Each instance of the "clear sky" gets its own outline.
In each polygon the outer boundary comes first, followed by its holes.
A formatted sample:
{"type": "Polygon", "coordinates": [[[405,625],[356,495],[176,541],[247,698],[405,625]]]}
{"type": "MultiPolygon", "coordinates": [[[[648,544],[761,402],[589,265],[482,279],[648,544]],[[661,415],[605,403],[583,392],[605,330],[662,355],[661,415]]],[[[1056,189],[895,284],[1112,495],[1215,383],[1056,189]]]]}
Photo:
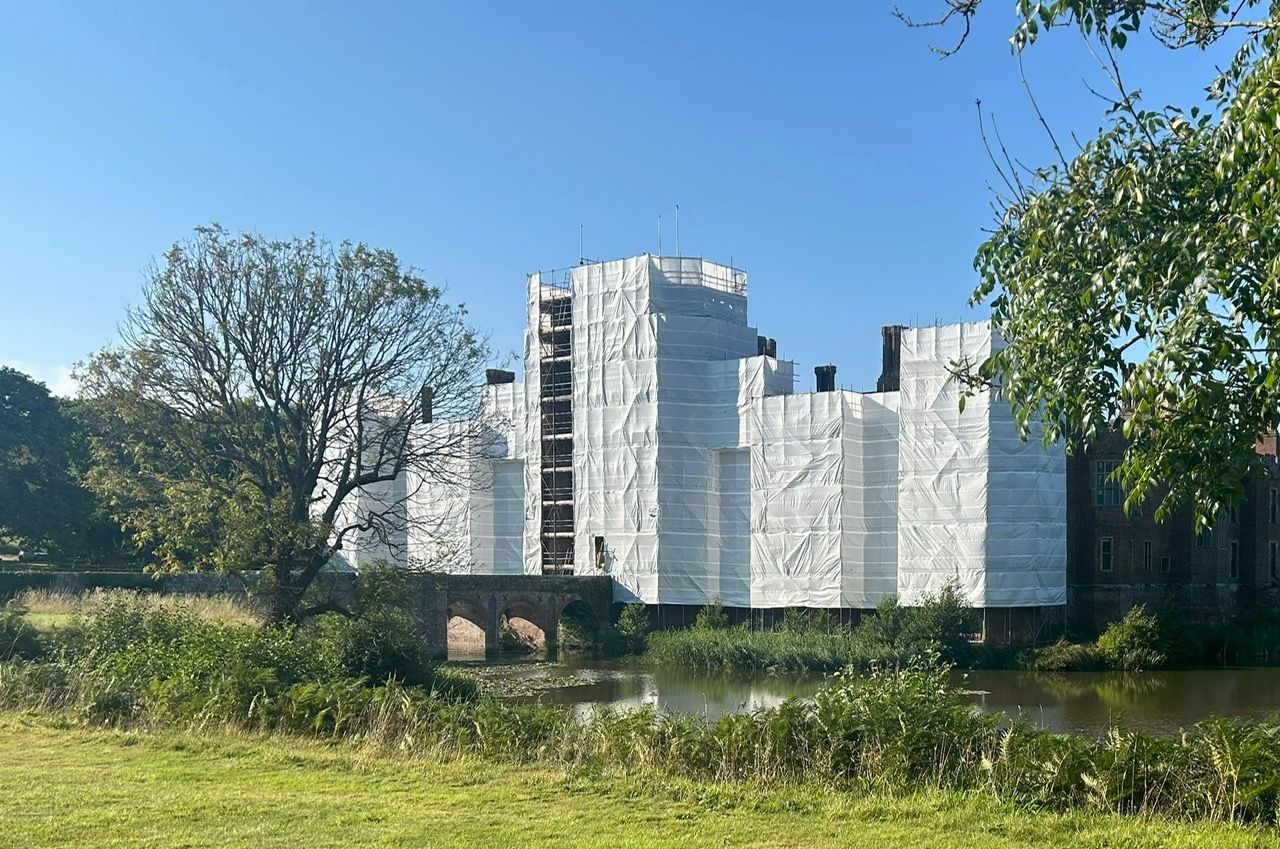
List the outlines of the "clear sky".
{"type": "MultiPolygon", "coordinates": [[[[467,305],[499,355],[519,349],[526,272],[575,264],[583,224],[587,257],[606,258],[657,251],[657,215],[663,215],[666,252],[674,253],[673,206],[681,205],[681,248],[749,270],[751,320],[799,365],[799,389],[811,388],[813,364],[837,363],[839,384],[863,390],[875,386],[881,324],[977,319],[985,312],[964,307],[973,282],[972,255],[991,219],[987,184],[994,174],[979,139],[974,100],[995,114],[1009,148],[1030,164],[1052,155],[1021,86],[1006,40],[1014,24],[1010,0],[990,0],[961,54],[941,60],[928,49],[955,34],[908,29],[891,16],[892,0],[834,3],[301,3],[7,3],[0,35],[0,357],[67,392],[69,367],[112,340],[127,304],[136,303],[151,258],[204,222],[280,237],[310,233],[386,246],[467,305]]],[[[1094,134],[1104,106],[1083,84],[1107,85],[1078,35],[1051,33],[1026,56],[1026,71],[1048,119],[1061,136],[1094,134]]],[[[1153,104],[1196,102],[1224,53],[1167,52],[1143,41],[1124,56],[1127,79],[1153,104]]],[[[943,6],[942,0],[899,0],[907,11],[924,17],[943,6]]]]}

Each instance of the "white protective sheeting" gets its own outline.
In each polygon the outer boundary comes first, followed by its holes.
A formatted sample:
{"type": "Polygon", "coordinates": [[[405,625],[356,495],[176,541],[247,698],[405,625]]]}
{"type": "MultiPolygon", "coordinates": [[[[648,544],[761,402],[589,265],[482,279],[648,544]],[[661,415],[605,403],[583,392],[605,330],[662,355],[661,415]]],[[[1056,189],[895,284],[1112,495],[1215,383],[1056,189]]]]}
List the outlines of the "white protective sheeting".
{"type": "MultiPolygon", "coordinates": [[[[437,475],[425,480],[412,471],[398,480],[408,491],[407,555],[397,560],[415,568],[481,574],[516,574],[523,570],[524,444],[525,425],[523,387],[515,383],[485,386],[483,400],[486,429],[472,437],[476,442],[464,449],[437,475]]],[[[459,428],[456,424],[442,423],[432,426],[442,431],[459,428]]]]}
{"type": "Polygon", "coordinates": [[[1045,450],[1034,433],[1025,443],[1018,437],[1008,406],[984,393],[969,398],[963,413],[959,408],[960,388],[951,373],[952,363],[979,362],[991,354],[999,342],[988,322],[903,330],[901,364],[898,589],[904,603],[913,604],[952,581],[957,582],[971,603],[982,608],[1065,604],[1065,460],[1061,452],[1045,450]]]}
{"type": "Polygon", "coordinates": [[[698,606],[717,598],[730,607],[868,609],[895,591],[912,604],[957,579],[972,604],[984,607],[1054,605],[1065,602],[1065,476],[1063,455],[1017,439],[1008,407],[979,394],[961,414],[950,363],[985,358],[997,343],[988,322],[908,330],[902,333],[900,393],[795,393],[793,364],[758,354],[756,329],[747,324],[745,274],[702,259],[643,256],[581,265],[558,277],[529,276],[524,383],[486,387],[486,411],[495,423],[490,453],[470,467],[471,489],[462,494],[425,485],[411,508],[425,531],[412,531],[409,548],[419,560],[449,561],[487,573],[542,573],[543,483],[542,379],[571,382],[572,433],[553,436],[561,447],[572,441],[572,550],[574,574],[605,572],[615,579],[617,600],[698,606]],[[570,299],[572,322],[570,355],[550,354],[539,329],[548,299],[570,299]]]}

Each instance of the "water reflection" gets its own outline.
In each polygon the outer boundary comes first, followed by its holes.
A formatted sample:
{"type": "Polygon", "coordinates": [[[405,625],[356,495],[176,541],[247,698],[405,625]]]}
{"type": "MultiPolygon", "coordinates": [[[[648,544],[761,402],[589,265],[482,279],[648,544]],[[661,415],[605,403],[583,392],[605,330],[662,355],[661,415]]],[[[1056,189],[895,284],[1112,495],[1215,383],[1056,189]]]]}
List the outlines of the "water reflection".
{"type": "MultiPolygon", "coordinates": [[[[1152,673],[1045,673],[998,671],[955,673],[954,682],[981,711],[1025,715],[1033,724],[1054,730],[1098,734],[1115,721],[1130,729],[1170,735],[1212,715],[1261,719],[1280,711],[1280,668],[1248,668],[1152,673]]],[[[558,664],[532,663],[501,672],[519,681],[520,700],[568,706],[582,715],[598,704],[624,708],[652,707],[664,713],[705,715],[713,720],[723,715],[775,706],[790,697],[809,698],[827,683],[824,675],[812,674],[786,675],[713,673],[669,668],[653,669],[619,662],[574,660],[558,664]]]]}
{"type": "Polygon", "coordinates": [[[971,697],[983,710],[1025,715],[1034,723],[1054,730],[1093,733],[1104,731],[1112,722],[1134,729],[1168,736],[1211,716],[1260,719],[1280,711],[1280,668],[1248,668],[1144,673],[1040,673],[1000,671],[970,672],[963,686],[976,692],[971,697]]]}
{"type": "Polygon", "coordinates": [[[505,688],[517,691],[516,700],[568,706],[583,715],[597,705],[607,705],[622,709],[651,707],[660,712],[702,715],[714,719],[726,714],[750,712],[759,708],[776,706],[788,698],[812,696],[824,685],[822,675],[784,675],[716,674],[669,668],[650,668],[620,662],[571,660],[563,663],[529,663],[515,665],[501,671],[498,677],[509,679],[505,688]]]}

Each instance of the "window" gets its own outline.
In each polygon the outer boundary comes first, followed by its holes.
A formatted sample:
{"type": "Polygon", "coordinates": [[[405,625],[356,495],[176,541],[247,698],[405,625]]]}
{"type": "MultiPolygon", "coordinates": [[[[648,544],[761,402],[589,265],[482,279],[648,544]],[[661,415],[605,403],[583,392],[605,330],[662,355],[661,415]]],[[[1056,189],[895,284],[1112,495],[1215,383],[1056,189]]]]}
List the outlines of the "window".
{"type": "Polygon", "coordinates": [[[1272,579],[1280,579],[1280,560],[1277,559],[1280,554],[1278,550],[1278,545],[1276,541],[1271,541],[1269,544],[1269,564],[1270,574],[1272,579]]]}
{"type": "Polygon", "coordinates": [[[1214,544],[1214,533],[1213,529],[1204,529],[1196,532],[1196,547],[1203,549],[1212,548],[1214,544]]]}
{"type": "Polygon", "coordinates": [[[1111,573],[1113,570],[1113,541],[1112,537],[1101,537],[1099,547],[1099,571],[1102,573],[1111,573]]]}
{"type": "Polygon", "coordinates": [[[1126,565],[1129,575],[1133,573],[1135,565],[1135,554],[1136,544],[1135,540],[1131,539],[1128,541],[1126,565]]]}
{"type": "Polygon", "coordinates": [[[1237,524],[1239,520],[1237,507],[1233,502],[1228,509],[1228,515],[1230,523],[1237,524]]]}
{"type": "Polygon", "coordinates": [[[1231,540],[1229,545],[1230,555],[1229,566],[1230,564],[1230,577],[1238,580],[1240,571],[1239,564],[1239,542],[1236,540],[1231,540]]]}
{"type": "Polygon", "coordinates": [[[1169,555],[1165,555],[1161,557],[1160,564],[1160,570],[1162,574],[1169,574],[1171,571],[1171,559],[1169,555]]]}
{"type": "Polygon", "coordinates": [[[1143,544],[1143,571],[1146,575],[1151,573],[1153,564],[1152,560],[1153,550],[1153,544],[1151,540],[1145,540],[1143,544]]]}
{"type": "Polygon", "coordinates": [[[1119,461],[1096,461],[1095,466],[1095,505],[1101,507],[1111,507],[1120,506],[1122,502],[1120,482],[1114,478],[1119,465],[1119,461]]]}
{"type": "Polygon", "coordinates": [[[1275,488],[1271,488],[1269,492],[1269,521],[1272,525],[1277,524],[1277,520],[1278,508],[1280,508],[1280,491],[1275,488]]]}

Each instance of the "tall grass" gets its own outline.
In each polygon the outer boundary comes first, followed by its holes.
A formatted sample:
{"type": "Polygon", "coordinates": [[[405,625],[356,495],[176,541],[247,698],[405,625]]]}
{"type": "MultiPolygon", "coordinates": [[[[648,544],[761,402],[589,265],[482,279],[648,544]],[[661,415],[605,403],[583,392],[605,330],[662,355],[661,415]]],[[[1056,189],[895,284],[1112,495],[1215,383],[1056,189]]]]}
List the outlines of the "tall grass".
{"type": "Polygon", "coordinates": [[[656,632],[649,635],[645,658],[658,664],[689,668],[797,671],[803,670],[836,671],[851,666],[866,666],[870,661],[850,631],[838,630],[828,633],[796,633],[784,630],[708,629],[688,629],[656,632]]]}
{"type": "Polygon", "coordinates": [[[883,792],[910,792],[923,788],[978,793],[1037,808],[1095,810],[1275,824],[1280,806],[1280,722],[1206,721],[1175,739],[1158,739],[1117,729],[1099,738],[1058,735],[976,712],[948,684],[948,665],[928,656],[897,667],[873,663],[866,673],[840,673],[817,697],[708,722],[701,717],[599,708],[581,720],[559,707],[511,704],[478,696],[419,663],[394,610],[354,627],[337,620],[301,633],[205,621],[182,609],[146,608],[138,600],[120,596],[78,616],[76,626],[49,637],[41,657],[0,663],[0,708],[38,707],[97,724],[220,725],[354,741],[403,755],[441,757],[469,755],[720,781],[754,780],[883,792]]]}
{"type": "Polygon", "coordinates": [[[900,606],[895,595],[883,599],[874,613],[854,628],[844,627],[824,614],[789,611],[779,628],[756,630],[744,626],[732,627],[717,600],[700,612],[693,628],[649,634],[645,657],[662,664],[689,668],[797,671],[801,670],[834,671],[850,667],[868,668],[874,664],[901,665],[913,657],[935,652],[950,663],[967,663],[976,656],[968,638],[975,625],[974,614],[957,587],[950,585],[913,608],[900,606]]]}
{"type": "Polygon", "coordinates": [[[30,613],[39,616],[74,616],[80,613],[92,614],[125,595],[135,598],[138,605],[147,610],[164,610],[179,611],[199,619],[230,625],[262,625],[264,617],[246,600],[236,599],[221,595],[210,596],[157,593],[95,588],[83,593],[75,593],[46,589],[27,589],[18,594],[14,600],[30,613]]]}

